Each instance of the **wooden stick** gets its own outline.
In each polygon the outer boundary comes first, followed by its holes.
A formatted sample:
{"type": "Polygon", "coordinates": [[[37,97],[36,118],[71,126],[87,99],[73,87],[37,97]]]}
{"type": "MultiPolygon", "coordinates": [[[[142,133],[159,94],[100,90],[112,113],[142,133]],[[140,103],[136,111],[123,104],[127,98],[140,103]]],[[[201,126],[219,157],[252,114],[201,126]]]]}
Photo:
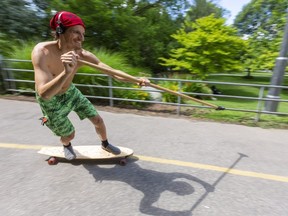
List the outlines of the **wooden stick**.
{"type": "MultiPolygon", "coordinates": [[[[103,67],[96,64],[94,64],[90,62],[82,60],[79,59],[78,62],[80,62],[84,64],[99,70],[108,75],[114,76],[113,75],[121,77],[126,79],[134,83],[140,83],[141,81],[141,80],[137,78],[126,73],[122,73],[114,69],[110,68],[103,67]]],[[[161,90],[177,96],[197,102],[201,104],[203,104],[216,109],[217,110],[223,110],[226,108],[212,104],[209,103],[181,93],[168,89],[152,83],[149,83],[148,85],[159,90],[161,90]]]]}

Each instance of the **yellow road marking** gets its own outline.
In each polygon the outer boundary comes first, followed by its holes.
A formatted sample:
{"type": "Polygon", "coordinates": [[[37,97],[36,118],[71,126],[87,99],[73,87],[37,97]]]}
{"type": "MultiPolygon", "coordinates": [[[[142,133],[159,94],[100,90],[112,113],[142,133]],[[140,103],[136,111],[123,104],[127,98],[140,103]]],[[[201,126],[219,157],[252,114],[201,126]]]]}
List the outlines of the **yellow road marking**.
{"type": "MultiPolygon", "coordinates": [[[[135,155],[133,156],[141,160],[146,161],[163,164],[166,164],[178,166],[188,167],[207,170],[215,171],[225,173],[249,177],[259,178],[261,179],[277,181],[282,182],[287,182],[288,184],[288,177],[276,175],[273,175],[262,173],[253,172],[227,168],[223,167],[216,166],[203,164],[189,162],[185,162],[183,161],[166,159],[153,157],[139,155],[135,155]]],[[[38,150],[42,148],[44,146],[38,145],[32,145],[5,143],[0,143],[0,148],[24,149],[33,149],[38,150]]]]}
{"type": "Polygon", "coordinates": [[[20,144],[4,143],[0,143],[0,147],[3,148],[21,149],[33,149],[38,150],[42,148],[43,147],[45,146],[37,145],[30,145],[20,144]]]}
{"type": "Polygon", "coordinates": [[[269,180],[284,182],[288,182],[288,177],[267,174],[254,172],[239,170],[235,169],[231,169],[223,167],[202,164],[182,161],[165,159],[152,157],[138,155],[134,155],[141,160],[146,161],[164,164],[176,165],[177,166],[190,167],[200,169],[216,171],[226,173],[243,176],[258,178],[269,180]]]}

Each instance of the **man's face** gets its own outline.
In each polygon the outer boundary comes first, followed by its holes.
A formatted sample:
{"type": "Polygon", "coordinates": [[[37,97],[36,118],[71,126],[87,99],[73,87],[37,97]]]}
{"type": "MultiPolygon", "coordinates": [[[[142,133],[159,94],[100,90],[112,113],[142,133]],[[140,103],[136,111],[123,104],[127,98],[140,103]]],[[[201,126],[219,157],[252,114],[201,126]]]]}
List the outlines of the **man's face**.
{"type": "Polygon", "coordinates": [[[75,26],[69,27],[65,32],[64,34],[67,45],[73,49],[77,50],[78,49],[82,49],[82,43],[84,40],[85,30],[83,26],[81,25],[77,25],[75,26]]]}

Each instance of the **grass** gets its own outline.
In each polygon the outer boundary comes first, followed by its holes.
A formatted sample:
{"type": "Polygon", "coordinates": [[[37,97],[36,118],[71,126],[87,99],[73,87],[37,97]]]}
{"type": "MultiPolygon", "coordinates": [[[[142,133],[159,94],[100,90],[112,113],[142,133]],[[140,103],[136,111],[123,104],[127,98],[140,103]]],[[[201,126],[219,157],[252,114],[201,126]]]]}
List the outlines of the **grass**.
{"type": "MultiPolygon", "coordinates": [[[[191,114],[194,118],[207,119],[220,122],[224,122],[240,124],[250,126],[256,126],[264,128],[277,128],[288,129],[288,116],[284,115],[271,115],[265,114],[257,115],[257,113],[225,110],[223,111],[216,111],[212,109],[193,109],[191,114]],[[259,117],[261,118],[257,121],[255,120],[259,117]]],[[[207,79],[208,81],[223,82],[229,82],[245,84],[262,84],[266,85],[270,84],[271,74],[265,73],[263,77],[263,73],[258,74],[253,74],[254,78],[248,79],[243,76],[231,76],[227,75],[219,76],[212,76],[207,79]]],[[[257,110],[258,105],[258,101],[245,99],[225,98],[217,97],[217,100],[207,100],[207,102],[211,103],[228,108],[233,108],[249,110],[257,110]]],[[[223,95],[239,96],[252,97],[259,97],[259,87],[237,86],[217,84],[216,87],[221,91],[223,95]]],[[[285,102],[280,102],[278,108],[278,112],[288,113],[288,104],[285,102]]],[[[288,99],[288,91],[282,89],[280,97],[282,99],[288,99]]],[[[262,102],[261,109],[264,110],[265,106],[265,102],[262,102]]],[[[264,92],[264,98],[268,93],[268,88],[264,92]]],[[[284,85],[288,85],[288,81],[284,80],[284,85]]],[[[185,107],[183,110],[185,111],[185,107]]]]}

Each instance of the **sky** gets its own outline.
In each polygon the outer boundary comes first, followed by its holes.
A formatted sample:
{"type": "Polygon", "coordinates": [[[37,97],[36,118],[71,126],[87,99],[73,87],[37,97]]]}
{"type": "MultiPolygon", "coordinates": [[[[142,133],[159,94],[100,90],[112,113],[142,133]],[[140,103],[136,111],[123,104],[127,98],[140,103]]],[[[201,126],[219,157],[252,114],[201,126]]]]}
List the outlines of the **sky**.
{"type": "Polygon", "coordinates": [[[238,13],[241,11],[243,6],[251,2],[251,0],[218,0],[219,3],[218,4],[230,12],[230,16],[231,17],[227,18],[227,24],[229,24],[229,25],[233,23],[233,21],[238,13]]]}

